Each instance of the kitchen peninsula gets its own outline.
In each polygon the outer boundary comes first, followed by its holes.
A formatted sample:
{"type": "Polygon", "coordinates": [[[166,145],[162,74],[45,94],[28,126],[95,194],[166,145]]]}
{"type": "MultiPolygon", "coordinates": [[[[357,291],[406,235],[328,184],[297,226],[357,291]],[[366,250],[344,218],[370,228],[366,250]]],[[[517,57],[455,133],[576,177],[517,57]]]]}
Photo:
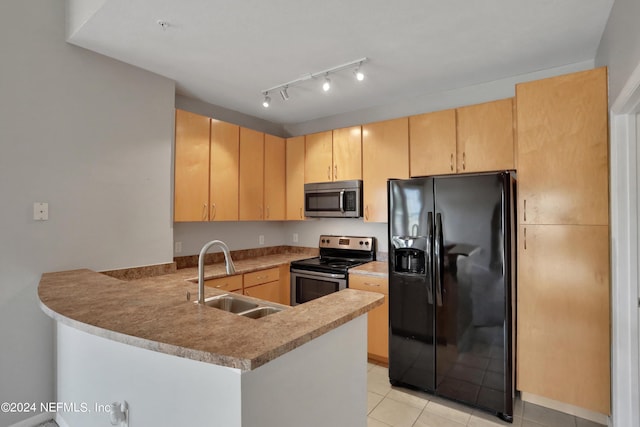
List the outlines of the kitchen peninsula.
{"type": "MultiPolygon", "coordinates": [[[[202,305],[187,300],[187,292],[197,296],[197,284],[186,280],[195,277],[195,269],[182,269],[175,273],[125,282],[87,269],[43,274],[38,291],[42,310],[57,322],[57,400],[90,405],[127,401],[131,423],[138,425],[163,425],[286,426],[303,425],[366,426],[366,316],[361,316],[382,303],[382,295],[347,289],[256,320],[202,305]]],[[[104,424],[109,414],[89,411],[59,414],[69,426],[104,424]]],[[[214,263],[204,271],[207,278],[224,277],[224,266],[214,263]]],[[[255,261],[236,261],[238,274],[255,270],[255,261]]],[[[207,298],[223,292],[207,287],[207,298]]]]}

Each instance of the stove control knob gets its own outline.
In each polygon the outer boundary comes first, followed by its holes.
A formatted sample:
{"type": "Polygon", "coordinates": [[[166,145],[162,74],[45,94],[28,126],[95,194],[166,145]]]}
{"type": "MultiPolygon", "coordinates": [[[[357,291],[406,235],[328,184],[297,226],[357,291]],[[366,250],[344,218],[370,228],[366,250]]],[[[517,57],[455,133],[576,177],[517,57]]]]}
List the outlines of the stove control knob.
{"type": "Polygon", "coordinates": [[[322,239],[321,242],[324,243],[325,243],[325,239],[322,239]]]}
{"type": "Polygon", "coordinates": [[[360,241],[359,244],[362,245],[365,243],[362,241],[360,241]]]}
{"type": "Polygon", "coordinates": [[[369,244],[368,240],[365,244],[367,247],[369,244]]]}
{"type": "Polygon", "coordinates": [[[326,243],[329,244],[330,242],[329,238],[328,240],[327,238],[326,243]]]}

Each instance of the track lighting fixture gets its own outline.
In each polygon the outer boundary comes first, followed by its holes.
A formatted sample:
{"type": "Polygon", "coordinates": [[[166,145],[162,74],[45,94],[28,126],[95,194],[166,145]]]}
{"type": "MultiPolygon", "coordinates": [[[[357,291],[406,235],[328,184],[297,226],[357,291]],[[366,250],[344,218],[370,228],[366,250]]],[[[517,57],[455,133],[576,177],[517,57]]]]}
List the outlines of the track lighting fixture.
{"type": "Polygon", "coordinates": [[[328,72],[325,76],[325,78],[322,87],[323,91],[326,92],[330,90],[331,86],[331,82],[329,78],[328,77],[328,72]]]}
{"type": "Polygon", "coordinates": [[[324,77],[322,86],[323,92],[328,92],[331,88],[331,81],[329,77],[329,74],[338,72],[346,69],[356,67],[352,70],[358,82],[364,80],[364,75],[362,71],[362,64],[367,63],[369,58],[366,57],[353,61],[314,73],[310,73],[292,81],[278,85],[262,91],[264,96],[263,105],[266,109],[269,107],[271,100],[268,93],[278,90],[283,101],[287,101],[290,97],[288,93],[289,88],[300,84],[308,80],[316,79],[320,77],[324,77]]]}
{"type": "Polygon", "coordinates": [[[365,76],[362,70],[362,61],[355,70],[354,73],[355,76],[357,81],[363,81],[365,76]]]}
{"type": "Polygon", "coordinates": [[[280,91],[280,94],[283,101],[287,101],[289,98],[288,91],[287,93],[288,86],[284,86],[280,91]]]}

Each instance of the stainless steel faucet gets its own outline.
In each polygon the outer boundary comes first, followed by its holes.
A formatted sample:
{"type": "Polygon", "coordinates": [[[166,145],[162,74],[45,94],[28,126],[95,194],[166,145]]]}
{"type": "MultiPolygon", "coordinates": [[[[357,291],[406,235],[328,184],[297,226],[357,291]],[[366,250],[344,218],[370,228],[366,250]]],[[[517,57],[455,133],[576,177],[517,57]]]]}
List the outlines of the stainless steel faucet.
{"type": "Polygon", "coordinates": [[[212,240],[203,246],[200,252],[198,260],[198,304],[204,304],[204,259],[207,252],[212,246],[219,246],[223,252],[225,260],[225,267],[227,275],[235,274],[235,267],[232,260],[228,246],[223,242],[219,240],[212,240]]]}

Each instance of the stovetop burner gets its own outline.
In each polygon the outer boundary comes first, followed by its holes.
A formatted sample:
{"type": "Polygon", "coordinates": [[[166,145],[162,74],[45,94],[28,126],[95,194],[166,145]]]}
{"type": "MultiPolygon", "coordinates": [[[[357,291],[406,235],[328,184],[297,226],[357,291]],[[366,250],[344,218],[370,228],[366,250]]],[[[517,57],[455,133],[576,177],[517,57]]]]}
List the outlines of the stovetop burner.
{"type": "Polygon", "coordinates": [[[340,236],[321,235],[319,240],[320,256],[312,258],[291,262],[291,268],[314,271],[346,274],[348,269],[367,262],[375,260],[375,239],[372,237],[362,237],[340,236]]]}

